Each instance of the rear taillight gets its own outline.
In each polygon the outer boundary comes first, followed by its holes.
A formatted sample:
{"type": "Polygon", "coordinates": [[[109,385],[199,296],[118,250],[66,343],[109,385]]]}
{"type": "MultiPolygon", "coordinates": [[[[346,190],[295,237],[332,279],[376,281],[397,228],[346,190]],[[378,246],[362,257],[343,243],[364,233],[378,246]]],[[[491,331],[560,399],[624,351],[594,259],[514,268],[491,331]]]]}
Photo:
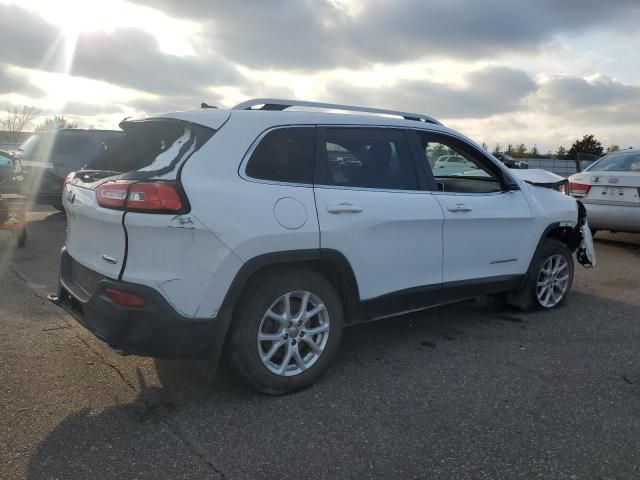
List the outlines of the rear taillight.
{"type": "Polygon", "coordinates": [[[125,203],[131,182],[107,182],[96,188],[97,201],[98,205],[105,208],[118,209],[125,209],[125,203]]]}
{"type": "Polygon", "coordinates": [[[144,300],[138,295],[133,293],[120,290],[112,289],[106,289],[104,292],[105,296],[111,300],[119,305],[126,307],[140,308],[145,306],[144,300]]]}
{"type": "Polygon", "coordinates": [[[179,192],[173,185],[166,183],[137,183],[130,186],[126,207],[129,210],[155,211],[172,212],[182,211],[183,207],[179,192]]]}
{"type": "Polygon", "coordinates": [[[574,182],[570,182],[569,184],[569,188],[571,195],[578,196],[586,196],[588,193],[590,189],[590,185],[579,183],[574,182]]]}
{"type": "Polygon", "coordinates": [[[102,207],[106,208],[155,213],[173,213],[183,211],[184,205],[178,190],[173,184],[162,182],[142,182],[136,183],[129,181],[114,181],[102,184],[96,190],[98,204],[102,207]]]}
{"type": "Polygon", "coordinates": [[[63,186],[64,187],[74,179],[76,175],[76,174],[75,170],[74,172],[71,172],[66,175],[63,186]]]}

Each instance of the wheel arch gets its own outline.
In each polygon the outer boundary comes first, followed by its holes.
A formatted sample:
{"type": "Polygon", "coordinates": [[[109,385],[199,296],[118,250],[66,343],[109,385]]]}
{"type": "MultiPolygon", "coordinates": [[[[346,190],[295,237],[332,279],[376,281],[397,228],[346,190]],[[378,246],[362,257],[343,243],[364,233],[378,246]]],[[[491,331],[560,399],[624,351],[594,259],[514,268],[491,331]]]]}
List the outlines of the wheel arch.
{"type": "Polygon", "coordinates": [[[223,301],[220,312],[231,317],[239,300],[251,284],[277,272],[295,269],[310,269],[323,275],[332,283],[342,302],[346,324],[355,323],[361,314],[359,292],[356,279],[352,268],[345,256],[337,250],[329,249],[310,249],[275,252],[257,256],[244,263],[236,275],[223,301]]]}

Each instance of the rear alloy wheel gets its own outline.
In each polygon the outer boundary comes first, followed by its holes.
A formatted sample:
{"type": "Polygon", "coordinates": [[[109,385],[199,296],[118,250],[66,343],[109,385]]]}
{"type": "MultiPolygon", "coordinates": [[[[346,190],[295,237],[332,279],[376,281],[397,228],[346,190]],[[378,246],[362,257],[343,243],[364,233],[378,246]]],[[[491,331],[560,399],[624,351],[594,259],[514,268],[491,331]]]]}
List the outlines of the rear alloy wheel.
{"type": "Polygon", "coordinates": [[[574,266],[572,254],[565,244],[555,239],[547,238],[543,242],[533,258],[525,285],[518,291],[508,293],[506,297],[507,303],[522,310],[532,310],[536,308],[548,309],[557,307],[566,300],[572,284],[574,272],[574,266]]]}
{"type": "Polygon", "coordinates": [[[340,299],[332,284],[323,276],[312,271],[290,271],[276,274],[253,283],[238,304],[242,306],[234,316],[229,351],[236,370],[253,386],[263,392],[276,395],[293,392],[307,387],[319,378],[326,370],[336,353],[341,339],[343,324],[343,314],[340,299]]]}
{"type": "Polygon", "coordinates": [[[257,336],[258,351],[263,364],[268,370],[277,375],[288,376],[298,375],[314,365],[321,356],[326,346],[330,333],[330,320],[327,309],[317,295],[307,291],[296,291],[287,293],[276,300],[263,315],[257,336]]]}

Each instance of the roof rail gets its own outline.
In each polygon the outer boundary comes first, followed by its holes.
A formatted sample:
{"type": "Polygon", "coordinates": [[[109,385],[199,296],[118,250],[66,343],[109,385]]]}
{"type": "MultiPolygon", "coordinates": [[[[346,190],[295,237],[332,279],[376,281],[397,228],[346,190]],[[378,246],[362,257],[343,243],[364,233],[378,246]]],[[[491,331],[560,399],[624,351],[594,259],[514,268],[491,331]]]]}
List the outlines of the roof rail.
{"type": "Polygon", "coordinates": [[[254,110],[260,110],[281,111],[291,107],[310,107],[337,110],[381,114],[397,116],[401,117],[407,120],[419,121],[439,125],[443,124],[432,117],[420,114],[374,108],[337,104],[306,101],[266,98],[253,99],[248,100],[232,107],[232,110],[250,110],[257,106],[262,107],[254,110]]]}

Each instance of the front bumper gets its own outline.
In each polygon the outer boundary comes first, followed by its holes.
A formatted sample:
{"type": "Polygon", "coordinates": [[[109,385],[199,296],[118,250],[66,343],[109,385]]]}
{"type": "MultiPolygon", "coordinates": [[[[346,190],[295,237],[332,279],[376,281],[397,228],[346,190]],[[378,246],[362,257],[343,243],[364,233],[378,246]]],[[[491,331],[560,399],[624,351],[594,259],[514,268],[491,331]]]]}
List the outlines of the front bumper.
{"type": "Polygon", "coordinates": [[[225,335],[227,326],[220,316],[215,318],[197,319],[182,316],[156,291],[149,287],[111,279],[103,276],[79,264],[63,248],[61,254],[58,295],[54,302],[72,314],[81,324],[114,349],[143,356],[169,359],[184,358],[202,358],[212,353],[212,349],[222,344],[215,339],[225,335]],[[124,290],[140,296],[144,301],[144,307],[123,307],[105,296],[105,289],[124,290]]]}

